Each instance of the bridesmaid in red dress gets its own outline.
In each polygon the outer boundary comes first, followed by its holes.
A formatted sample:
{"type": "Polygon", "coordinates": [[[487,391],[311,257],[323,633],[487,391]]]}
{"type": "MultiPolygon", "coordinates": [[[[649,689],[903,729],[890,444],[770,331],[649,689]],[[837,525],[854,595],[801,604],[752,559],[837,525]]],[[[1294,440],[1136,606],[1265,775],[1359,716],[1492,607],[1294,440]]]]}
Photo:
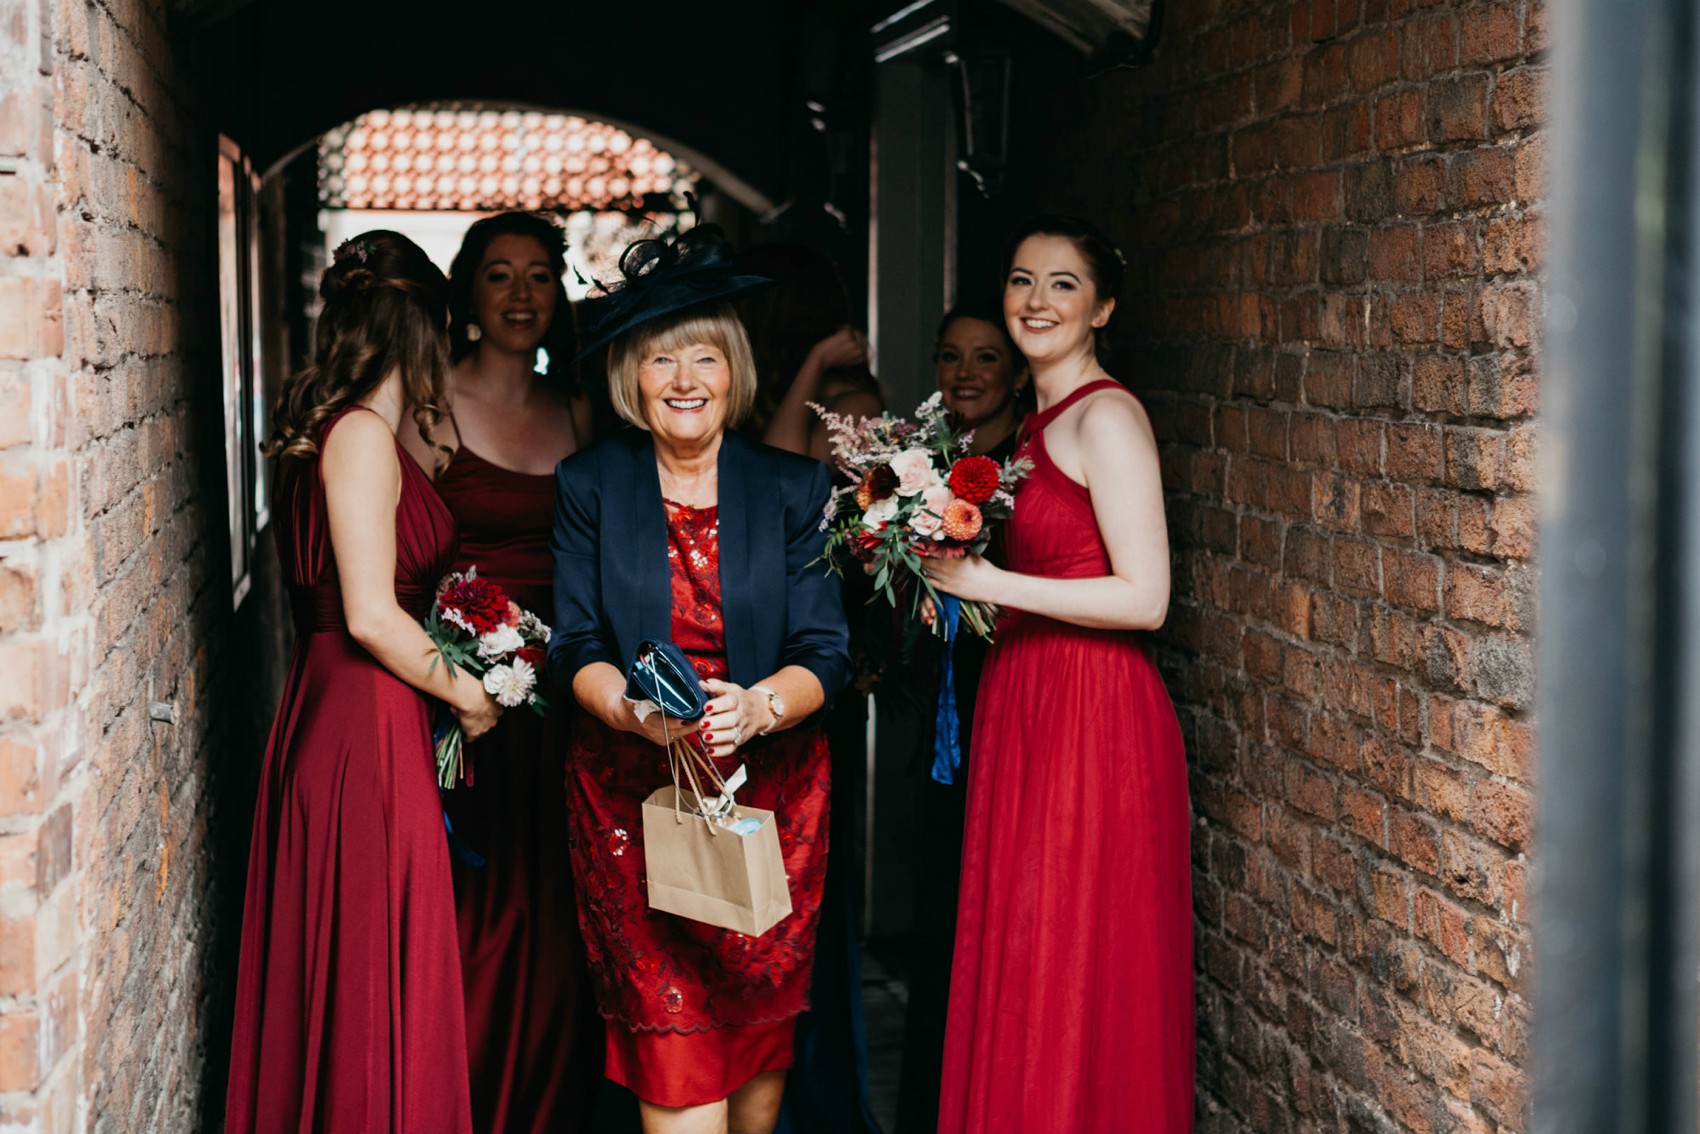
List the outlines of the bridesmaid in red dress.
{"type": "Polygon", "coordinates": [[[425,475],[397,444],[398,429],[427,429],[436,418],[446,367],[447,282],[415,244],[398,234],[378,230],[344,243],[323,278],[313,364],[290,380],[280,400],[267,453],[280,457],[276,536],[298,635],[295,654],[263,766],[247,881],[225,1129],[231,1134],[407,1131],[411,1134],[471,1134],[452,886],[431,748],[426,695],[450,705],[470,739],[487,731],[501,712],[477,680],[432,664],[437,653],[419,624],[456,551],[453,522],[425,475]]]}
{"type": "Polygon", "coordinates": [[[1193,1010],[1189,830],[1185,756],[1175,712],[1151,656],[1134,632],[1161,626],[1169,600],[1169,562],[1156,444],[1145,411],[1096,361],[1095,336],[1112,314],[1121,268],[1113,246],[1087,222],[1049,216],[1018,229],[1005,262],[1004,316],[1015,343],[1030,361],[1040,409],[1024,426],[1024,446],[1035,467],[1021,487],[1005,537],[1007,568],[976,559],[928,562],[928,573],[947,592],[1007,608],[984,670],[978,699],[939,1125],[942,1134],[1175,1133],[1191,1130],[1193,1113],[1193,1010]]]}
{"type": "MultiPolygon", "coordinates": [[[[454,863],[474,1128],[480,1134],[567,1134],[584,1129],[593,1111],[601,1072],[601,1028],[588,991],[568,858],[564,777],[570,705],[556,704],[543,719],[530,712],[509,713],[487,737],[467,750],[470,781],[447,792],[446,805],[457,835],[487,861],[482,867],[454,863]]],[[[455,570],[471,567],[500,584],[524,609],[552,618],[552,564],[548,542],[553,516],[555,464],[578,449],[589,420],[585,399],[569,391],[576,342],[561,276],[566,251],[561,230],[541,215],[506,212],[472,224],[450,269],[451,344],[455,356],[448,416],[432,438],[453,453],[435,484],[461,535],[455,570]]],[[[403,435],[409,451],[429,470],[439,454],[422,437],[403,435]]]]}

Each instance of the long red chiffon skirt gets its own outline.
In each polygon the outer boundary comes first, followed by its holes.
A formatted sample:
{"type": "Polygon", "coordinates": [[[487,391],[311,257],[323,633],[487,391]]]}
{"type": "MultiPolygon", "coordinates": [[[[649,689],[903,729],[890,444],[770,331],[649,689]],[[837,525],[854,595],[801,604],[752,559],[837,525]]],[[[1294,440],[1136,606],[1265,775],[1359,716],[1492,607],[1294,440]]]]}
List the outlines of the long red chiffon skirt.
{"type": "MultiPolygon", "coordinates": [[[[1194,1074],[1190,826],[1184,746],[1172,704],[1148,649],[1133,633],[1092,630],[1015,612],[1001,623],[983,673],[977,704],[940,1112],[942,1134],[1182,1134],[1192,1129],[1194,1074]]],[[[1059,578],[1103,577],[1110,569],[1088,491],[1052,464],[1040,430],[1073,400],[1114,383],[1100,381],[1031,419],[1033,473],[1021,486],[1007,532],[1006,557],[1013,571],[1059,578]]]]}
{"type": "Polygon", "coordinates": [[[1121,1134],[1180,1134],[1191,1129],[1193,1110],[1193,1007],[1188,809],[1179,727],[1153,662],[1129,636],[1120,642],[1035,619],[1007,629],[988,661],[978,704],[939,1127],[944,1134],[1121,1134]]]}

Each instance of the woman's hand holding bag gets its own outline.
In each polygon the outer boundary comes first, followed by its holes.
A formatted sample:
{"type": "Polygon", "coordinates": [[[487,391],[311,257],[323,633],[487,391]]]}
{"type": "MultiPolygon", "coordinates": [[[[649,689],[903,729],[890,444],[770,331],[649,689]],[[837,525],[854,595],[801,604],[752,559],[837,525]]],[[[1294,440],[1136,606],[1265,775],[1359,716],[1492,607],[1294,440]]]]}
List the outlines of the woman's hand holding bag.
{"type": "Polygon", "coordinates": [[[624,698],[637,725],[632,730],[663,746],[698,731],[708,704],[708,696],[690,660],[679,647],[666,640],[646,639],[638,644],[626,673],[627,680],[624,698]]]}

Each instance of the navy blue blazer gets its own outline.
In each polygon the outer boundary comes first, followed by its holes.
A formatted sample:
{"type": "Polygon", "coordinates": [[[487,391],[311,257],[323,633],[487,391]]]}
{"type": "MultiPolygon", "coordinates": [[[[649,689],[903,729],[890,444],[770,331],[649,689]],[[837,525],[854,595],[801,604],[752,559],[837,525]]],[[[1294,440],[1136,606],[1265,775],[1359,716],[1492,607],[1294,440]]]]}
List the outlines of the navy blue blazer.
{"type": "MultiPolygon", "coordinates": [[[[718,457],[718,517],[722,602],[730,680],[747,687],[790,665],[804,666],[818,678],[829,703],[849,680],[848,632],[838,581],[818,561],[826,540],[820,524],[831,487],[827,468],[817,461],[752,443],[728,431],[718,457]]],[[[651,434],[634,428],[562,460],[557,469],[553,551],[555,620],[548,650],[550,669],[565,686],[591,662],[608,662],[624,674],[640,640],[673,637],[666,519],[651,434]]]]}

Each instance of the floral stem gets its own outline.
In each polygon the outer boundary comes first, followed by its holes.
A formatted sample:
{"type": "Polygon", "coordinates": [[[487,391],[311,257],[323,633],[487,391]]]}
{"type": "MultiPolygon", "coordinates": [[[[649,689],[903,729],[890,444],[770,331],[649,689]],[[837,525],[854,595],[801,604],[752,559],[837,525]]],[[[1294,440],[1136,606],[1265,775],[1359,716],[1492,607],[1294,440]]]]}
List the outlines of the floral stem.
{"type": "Polygon", "coordinates": [[[458,722],[450,725],[435,747],[435,757],[438,785],[445,789],[453,788],[461,778],[463,745],[461,729],[458,722]]]}

